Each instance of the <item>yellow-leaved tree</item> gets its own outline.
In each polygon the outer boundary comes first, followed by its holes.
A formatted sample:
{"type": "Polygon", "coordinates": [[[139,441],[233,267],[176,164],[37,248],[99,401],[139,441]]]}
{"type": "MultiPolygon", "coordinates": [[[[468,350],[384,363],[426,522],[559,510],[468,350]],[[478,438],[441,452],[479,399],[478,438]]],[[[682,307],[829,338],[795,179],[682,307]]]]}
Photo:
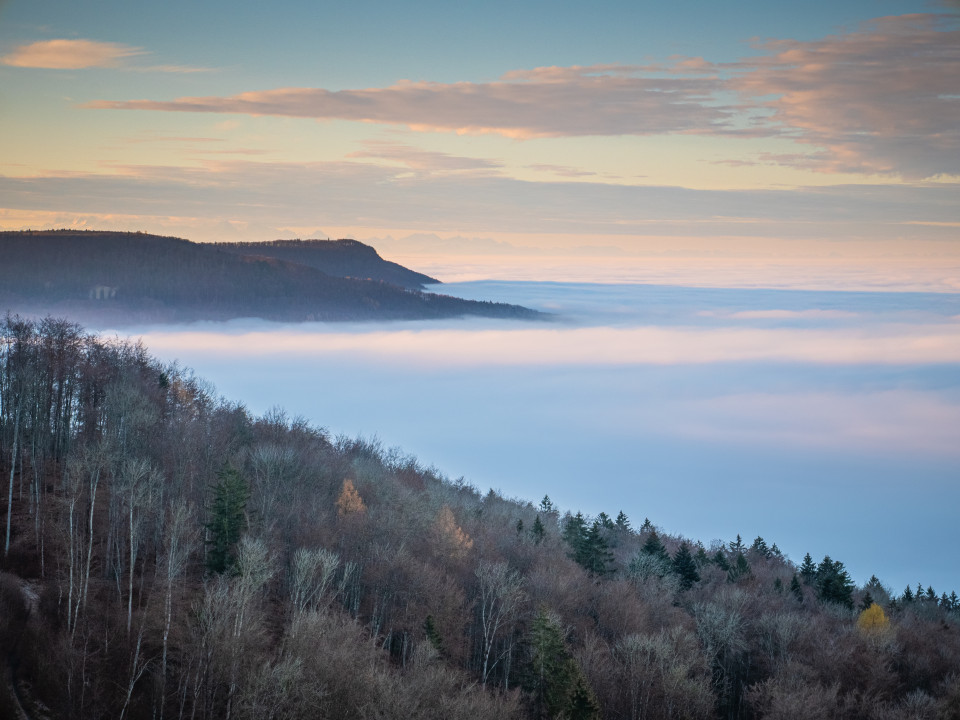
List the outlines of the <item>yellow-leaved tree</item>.
{"type": "Polygon", "coordinates": [[[882,608],[876,603],[872,603],[869,607],[862,611],[857,620],[857,626],[860,632],[867,635],[878,636],[886,634],[890,627],[890,622],[882,608]]]}
{"type": "Polygon", "coordinates": [[[465,531],[457,525],[451,507],[443,505],[438,514],[433,527],[435,543],[444,553],[454,557],[463,558],[473,546],[473,541],[465,531]]]}
{"type": "Polygon", "coordinates": [[[342,489],[336,504],[338,509],[338,516],[342,518],[351,515],[361,514],[366,511],[366,507],[359,493],[356,489],[351,479],[345,479],[343,483],[342,489]]]}

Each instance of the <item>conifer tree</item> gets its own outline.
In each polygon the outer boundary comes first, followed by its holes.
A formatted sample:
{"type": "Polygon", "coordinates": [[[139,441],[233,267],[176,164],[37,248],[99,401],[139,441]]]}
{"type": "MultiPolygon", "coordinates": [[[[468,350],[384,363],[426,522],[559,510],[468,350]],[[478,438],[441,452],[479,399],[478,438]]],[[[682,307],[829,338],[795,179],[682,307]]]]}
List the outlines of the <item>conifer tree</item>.
{"type": "Polygon", "coordinates": [[[581,548],[586,536],[586,523],[581,511],[574,516],[567,516],[563,531],[563,538],[571,548],[571,556],[576,558],[580,552],[581,548]]]}
{"type": "Polygon", "coordinates": [[[874,600],[872,596],[869,591],[865,591],[861,603],[860,611],[864,611],[871,607],[874,603],[874,600]]]}
{"type": "Polygon", "coordinates": [[[522,518],[518,520],[516,526],[516,531],[518,535],[522,535],[524,528],[524,524],[522,518]]]}
{"type": "Polygon", "coordinates": [[[686,542],[682,542],[672,561],[674,573],[679,577],[681,590],[685,591],[691,588],[693,584],[700,580],[700,576],[696,564],[692,555],[686,542]]]}
{"type": "Polygon", "coordinates": [[[606,574],[609,570],[609,566],[613,561],[613,556],[603,535],[603,527],[599,520],[595,520],[590,529],[586,531],[575,558],[580,565],[593,574],[600,575],[606,574]]]}
{"type": "Polygon", "coordinates": [[[545,495],[540,504],[539,509],[541,513],[549,514],[555,511],[555,508],[551,500],[548,495],[545,495]]]}
{"type": "Polygon", "coordinates": [[[207,554],[207,566],[210,571],[219,574],[232,568],[236,560],[236,546],[246,525],[246,504],[249,497],[249,489],[246,481],[236,469],[227,466],[218,473],[218,481],[213,489],[213,499],[210,509],[210,518],[207,524],[209,550],[207,554]]]}
{"type": "Polygon", "coordinates": [[[826,555],[818,566],[816,571],[815,582],[818,598],[826,602],[833,602],[852,608],[853,604],[852,594],[854,585],[842,563],[838,561],[833,561],[826,555]]]}
{"type": "Polygon", "coordinates": [[[597,517],[597,519],[604,528],[608,529],[612,529],[615,527],[612,519],[605,512],[601,511],[597,517]]]}
{"type": "Polygon", "coordinates": [[[632,530],[629,520],[625,513],[621,510],[618,515],[615,521],[615,525],[619,530],[628,532],[632,530]]]}
{"type": "Polygon", "coordinates": [[[742,539],[741,535],[738,533],[736,537],[736,540],[729,543],[730,551],[733,552],[742,552],[745,548],[742,539]]]}
{"type": "Polygon", "coordinates": [[[902,601],[905,603],[910,603],[914,601],[914,595],[909,585],[908,584],[902,596],[902,601]]]}
{"type": "Polygon", "coordinates": [[[798,577],[795,572],[790,583],[790,589],[794,596],[798,601],[798,602],[803,603],[804,599],[802,587],[798,577]]]}
{"type": "Polygon", "coordinates": [[[646,532],[652,531],[654,529],[652,524],[649,518],[645,518],[644,522],[641,527],[640,531],[641,533],[646,532]]]}
{"type": "Polygon", "coordinates": [[[545,528],[542,522],[539,514],[536,514],[535,521],[531,533],[533,537],[535,544],[539,544],[543,541],[545,534],[545,528]]]}
{"type": "Polygon", "coordinates": [[[438,653],[443,653],[443,645],[442,638],[437,628],[432,614],[428,614],[424,623],[424,632],[427,639],[438,653]]]}
{"type": "Polygon", "coordinates": [[[671,560],[656,531],[652,529],[640,552],[648,554],[663,560],[671,560]]]}
{"type": "Polygon", "coordinates": [[[722,550],[717,550],[711,561],[720,569],[725,572],[729,571],[730,567],[729,563],[725,554],[722,550]]]}
{"type": "Polygon", "coordinates": [[[738,552],[735,559],[727,574],[727,581],[733,583],[751,574],[751,570],[748,561],[742,552],[738,552]]]}
{"type": "Polygon", "coordinates": [[[760,535],[754,541],[750,549],[763,557],[770,557],[770,551],[764,539],[760,535]]]}
{"type": "Polygon", "coordinates": [[[802,564],[799,569],[800,576],[805,584],[811,584],[815,579],[817,570],[816,566],[809,552],[805,554],[802,564]]]}

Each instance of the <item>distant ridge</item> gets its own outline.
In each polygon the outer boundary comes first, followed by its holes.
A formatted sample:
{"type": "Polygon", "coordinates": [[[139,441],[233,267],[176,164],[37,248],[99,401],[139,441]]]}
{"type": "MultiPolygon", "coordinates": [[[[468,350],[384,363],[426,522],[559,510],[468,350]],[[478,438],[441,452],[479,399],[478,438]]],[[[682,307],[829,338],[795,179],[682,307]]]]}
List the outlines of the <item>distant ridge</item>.
{"type": "Polygon", "coordinates": [[[384,260],[373,247],[352,239],[324,240],[314,239],[302,240],[298,239],[286,240],[282,239],[268,242],[219,243],[217,247],[238,254],[273,258],[313,267],[331,276],[378,280],[410,289],[424,289],[425,284],[440,284],[439,280],[407,268],[397,263],[384,260]]]}
{"type": "MultiPolygon", "coordinates": [[[[55,230],[0,232],[0,310],[33,315],[57,314],[90,324],[111,323],[175,322],[255,317],[280,321],[317,321],[427,319],[472,315],[503,318],[543,318],[541,313],[515,305],[473,301],[408,289],[384,280],[333,276],[313,266],[262,255],[242,255],[215,245],[143,233],[55,230]]],[[[374,268],[410,282],[415,278],[432,279],[381,259],[373,249],[355,241],[338,241],[332,248],[318,249],[313,242],[291,248],[316,258],[335,258],[341,271],[362,273],[374,268]],[[369,270],[350,270],[347,257],[364,258],[358,266],[369,270]]],[[[285,248],[292,246],[261,243],[255,245],[285,248]]]]}

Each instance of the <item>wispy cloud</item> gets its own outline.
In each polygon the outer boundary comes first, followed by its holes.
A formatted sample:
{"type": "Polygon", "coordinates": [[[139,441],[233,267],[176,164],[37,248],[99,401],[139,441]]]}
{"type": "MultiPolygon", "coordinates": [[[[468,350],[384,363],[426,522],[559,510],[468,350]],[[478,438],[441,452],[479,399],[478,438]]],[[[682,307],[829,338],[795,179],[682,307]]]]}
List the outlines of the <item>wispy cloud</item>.
{"type": "Polygon", "coordinates": [[[412,170],[433,174],[473,172],[490,172],[502,167],[502,163],[487,159],[458,156],[446,153],[421,149],[407,144],[370,140],[363,143],[365,149],[348,154],[347,158],[373,159],[386,160],[398,163],[412,170]]]}
{"type": "Polygon", "coordinates": [[[14,51],[0,58],[0,62],[9,66],[28,68],[63,69],[106,68],[120,67],[126,59],[147,54],[143,49],[122,44],[82,39],[53,39],[55,40],[40,41],[17,47],[14,51]]]}
{"type": "MultiPolygon", "coordinates": [[[[712,64],[701,58],[672,57],[660,64],[546,67],[508,72],[495,82],[401,82],[382,88],[332,90],[304,87],[257,90],[229,96],[184,97],[174,100],[99,100],[85,104],[87,108],[268,115],[404,125],[416,130],[499,135],[515,138],[675,134],[680,133],[787,138],[809,147],[801,152],[757,155],[755,163],[785,165],[824,172],[898,175],[913,179],[960,173],[960,32],[951,16],[928,14],[879,18],[857,29],[815,41],[775,40],[758,44],[763,54],[737,63],[712,64]]],[[[751,160],[733,159],[719,162],[742,164],[751,160]]]]}
{"type": "Polygon", "coordinates": [[[178,65],[137,65],[129,63],[131,59],[151,55],[148,51],[141,48],[113,42],[107,42],[84,39],[54,39],[21,45],[0,59],[0,63],[8,66],[24,68],[53,69],[120,68],[145,72],[188,73],[207,72],[207,68],[190,67],[178,65]]]}
{"type": "Polygon", "coordinates": [[[287,88],[249,92],[227,97],[186,97],[171,101],[97,101],[86,104],[90,108],[270,115],[399,124],[421,131],[450,131],[462,134],[497,134],[517,138],[596,135],[638,135],[670,132],[731,130],[728,124],[732,111],[719,105],[714,96],[717,87],[708,79],[693,77],[642,77],[642,68],[593,66],[565,68],[546,68],[508,73],[500,81],[484,83],[401,82],[385,88],[332,91],[319,88],[287,88]]]}
{"type": "Polygon", "coordinates": [[[953,20],[937,15],[911,15],[876,19],[856,31],[815,41],[777,40],[759,46],[769,54],[741,63],[730,86],[774,112],[770,122],[793,134],[798,141],[817,148],[810,154],[770,155],[760,160],[832,172],[864,172],[922,178],[944,173],[960,174],[960,59],[960,31],[953,20]]]}

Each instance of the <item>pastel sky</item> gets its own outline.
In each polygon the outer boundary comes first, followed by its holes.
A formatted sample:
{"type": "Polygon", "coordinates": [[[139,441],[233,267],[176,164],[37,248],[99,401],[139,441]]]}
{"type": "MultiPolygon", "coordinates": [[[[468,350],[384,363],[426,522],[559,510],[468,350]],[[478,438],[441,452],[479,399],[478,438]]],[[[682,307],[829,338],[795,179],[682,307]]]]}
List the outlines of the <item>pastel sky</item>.
{"type": "Polygon", "coordinates": [[[0,228],[76,227],[158,231],[203,241],[341,236],[377,241],[397,252],[811,258],[851,264],[903,258],[956,269],[960,248],[960,5],[930,0],[848,0],[799,3],[489,2],[461,4],[431,2],[127,3],[0,1],[0,228]]]}

